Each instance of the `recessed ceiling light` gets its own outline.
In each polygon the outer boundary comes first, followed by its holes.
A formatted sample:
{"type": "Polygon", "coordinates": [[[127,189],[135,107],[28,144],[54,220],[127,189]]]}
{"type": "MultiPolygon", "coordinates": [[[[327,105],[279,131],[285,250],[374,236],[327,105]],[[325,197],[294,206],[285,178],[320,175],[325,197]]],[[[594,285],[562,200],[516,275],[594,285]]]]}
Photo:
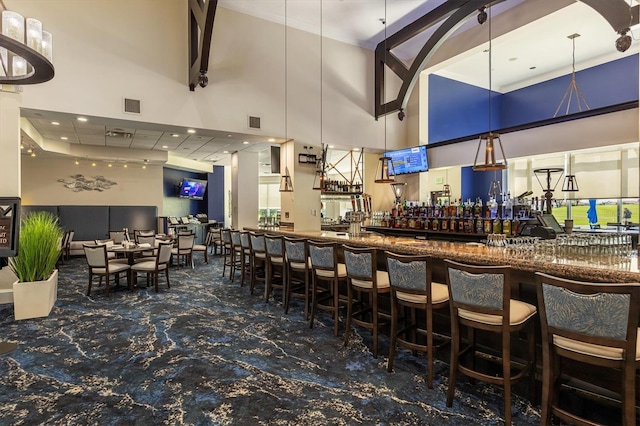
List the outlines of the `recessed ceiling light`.
{"type": "Polygon", "coordinates": [[[191,134],[197,133],[196,132],[196,130],[192,129],[188,129],[187,132],[191,134]]]}
{"type": "Polygon", "coordinates": [[[243,141],[244,146],[245,145],[247,145],[251,142],[247,141],[243,141]]]}
{"type": "Polygon", "coordinates": [[[68,137],[64,136],[60,137],[61,140],[68,140],[68,137]]]}
{"type": "Polygon", "coordinates": [[[60,125],[60,123],[56,121],[52,121],[51,124],[53,125],[57,125],[55,126],[60,125]]]}
{"type": "Polygon", "coordinates": [[[168,146],[167,145],[163,145],[162,148],[164,149],[168,149],[168,146]]]}
{"type": "Polygon", "coordinates": [[[360,151],[360,148],[353,148],[352,151],[360,151]]]}
{"type": "Polygon", "coordinates": [[[227,137],[229,137],[229,138],[233,136],[230,134],[228,134],[227,137]]]}
{"type": "Polygon", "coordinates": [[[125,168],[128,168],[128,165],[126,164],[125,163],[123,167],[125,168]]]}
{"type": "Polygon", "coordinates": [[[268,142],[275,142],[275,138],[270,138],[269,137],[268,142]]]}
{"type": "Polygon", "coordinates": [[[328,145],[328,148],[332,149],[336,147],[333,145],[328,145]]]}
{"type": "Polygon", "coordinates": [[[96,165],[95,161],[94,163],[93,161],[92,166],[95,167],[96,165]]]}
{"type": "Polygon", "coordinates": [[[146,165],[144,165],[143,164],[142,169],[146,169],[146,165]]]}
{"type": "Polygon", "coordinates": [[[36,153],[34,152],[32,152],[31,155],[31,157],[36,157],[36,153]]]}
{"type": "Polygon", "coordinates": [[[86,122],[89,120],[85,117],[77,117],[77,120],[82,122],[86,122]]]}
{"type": "Polygon", "coordinates": [[[179,134],[176,133],[172,133],[171,136],[174,137],[179,137],[179,134]]]}
{"type": "Polygon", "coordinates": [[[226,150],[222,152],[225,154],[229,154],[229,151],[226,150]]]}
{"type": "Polygon", "coordinates": [[[80,164],[78,160],[75,160],[75,165],[79,165],[80,164]]]}
{"type": "Polygon", "coordinates": [[[112,164],[110,163],[108,163],[108,167],[112,167],[112,164]]]}

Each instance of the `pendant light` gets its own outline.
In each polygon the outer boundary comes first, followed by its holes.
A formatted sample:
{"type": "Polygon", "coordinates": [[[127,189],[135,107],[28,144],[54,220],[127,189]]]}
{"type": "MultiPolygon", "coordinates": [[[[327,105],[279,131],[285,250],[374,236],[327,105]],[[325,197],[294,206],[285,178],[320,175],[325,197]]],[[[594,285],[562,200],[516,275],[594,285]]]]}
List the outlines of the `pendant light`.
{"type": "Polygon", "coordinates": [[[577,179],[575,175],[571,173],[571,153],[568,156],[568,162],[567,169],[568,173],[565,176],[563,183],[562,192],[578,192],[579,190],[577,179]]]}
{"type": "Polygon", "coordinates": [[[325,147],[323,140],[323,18],[323,0],[320,0],[320,132],[321,154],[320,158],[317,163],[313,186],[312,190],[324,190],[324,184],[326,180],[326,153],[327,147],[325,147]]]}
{"type": "MultiPolygon", "coordinates": [[[[507,161],[500,138],[500,134],[491,131],[492,125],[491,119],[492,115],[492,110],[491,108],[492,100],[492,35],[491,31],[492,25],[492,20],[490,16],[488,20],[489,42],[489,47],[488,51],[489,57],[489,83],[488,116],[489,132],[481,135],[478,142],[478,146],[474,160],[473,171],[482,171],[503,170],[507,168],[507,161]],[[485,159],[484,164],[478,162],[478,156],[483,145],[484,145],[485,159]],[[496,160],[496,144],[499,149],[502,156],[502,161],[496,160]]],[[[482,23],[479,18],[478,22],[482,23]]]]}
{"type": "Polygon", "coordinates": [[[284,0],[284,61],[285,67],[284,71],[285,81],[284,89],[285,99],[285,140],[284,144],[285,172],[281,177],[281,181],[279,189],[279,192],[293,192],[293,186],[292,181],[287,164],[288,159],[287,150],[287,144],[290,142],[288,138],[288,104],[287,81],[287,4],[287,0],[284,0]]]}
{"type": "Polygon", "coordinates": [[[583,112],[583,103],[585,110],[590,110],[590,108],[583,93],[579,87],[576,80],[575,61],[575,39],[581,35],[577,33],[574,33],[566,37],[572,40],[572,69],[571,80],[569,85],[553,116],[555,119],[566,100],[565,116],[570,113],[571,102],[573,98],[575,98],[579,112],[583,112]]]}
{"type": "MultiPolygon", "coordinates": [[[[379,158],[375,176],[375,183],[391,183],[395,182],[393,167],[393,164],[390,157],[386,156],[387,148],[387,104],[385,101],[384,106],[384,150],[383,155],[379,158]]],[[[384,25],[384,53],[385,65],[387,61],[387,1],[385,1],[384,19],[380,20],[384,25]]]]}

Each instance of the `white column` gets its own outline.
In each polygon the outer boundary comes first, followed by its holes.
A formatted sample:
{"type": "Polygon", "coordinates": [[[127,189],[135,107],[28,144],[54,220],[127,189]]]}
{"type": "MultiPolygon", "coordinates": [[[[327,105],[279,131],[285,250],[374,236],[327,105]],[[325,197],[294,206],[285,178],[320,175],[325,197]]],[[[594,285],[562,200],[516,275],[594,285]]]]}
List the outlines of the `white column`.
{"type": "Polygon", "coordinates": [[[20,197],[21,193],[20,123],[20,111],[19,106],[21,102],[21,95],[19,94],[0,91],[0,197],[20,197]]]}
{"type": "Polygon", "coordinates": [[[236,229],[243,229],[243,227],[256,227],[258,223],[259,202],[258,183],[258,154],[253,152],[237,152],[232,154],[231,163],[232,219],[231,226],[236,229]]]}

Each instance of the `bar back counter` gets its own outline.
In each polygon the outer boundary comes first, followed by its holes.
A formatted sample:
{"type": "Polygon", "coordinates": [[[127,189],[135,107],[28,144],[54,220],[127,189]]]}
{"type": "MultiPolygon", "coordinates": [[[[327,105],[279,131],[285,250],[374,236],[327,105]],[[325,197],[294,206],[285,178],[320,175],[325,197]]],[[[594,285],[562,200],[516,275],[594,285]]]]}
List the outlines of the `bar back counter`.
{"type": "MultiPolygon", "coordinates": [[[[387,236],[366,232],[359,236],[352,236],[347,233],[326,231],[301,231],[277,229],[244,228],[251,231],[295,237],[318,241],[331,241],[355,247],[375,247],[378,251],[378,264],[381,269],[386,269],[385,250],[399,254],[426,255],[431,257],[433,281],[446,284],[444,259],[479,265],[509,265],[511,269],[511,297],[538,306],[537,302],[535,273],[539,272],[579,281],[610,283],[640,283],[637,250],[631,251],[631,242],[624,239],[595,240],[577,236],[563,236],[554,240],[516,239],[502,241],[503,236],[489,242],[498,246],[490,246],[475,242],[454,242],[418,239],[409,237],[387,236]]],[[[617,375],[578,365],[571,365],[565,370],[569,373],[566,387],[577,394],[586,395],[607,405],[612,402],[619,409],[619,399],[620,381],[617,375]]],[[[536,318],[537,364],[536,380],[540,386],[542,368],[539,320],[536,318]]],[[[526,351],[523,339],[515,338],[512,342],[512,350],[516,358],[526,351]]],[[[448,327],[448,313],[439,322],[444,327],[448,327]]],[[[487,340],[488,346],[496,347],[495,341],[487,340]]],[[[540,393],[536,391],[535,402],[539,403],[540,393]]]]}

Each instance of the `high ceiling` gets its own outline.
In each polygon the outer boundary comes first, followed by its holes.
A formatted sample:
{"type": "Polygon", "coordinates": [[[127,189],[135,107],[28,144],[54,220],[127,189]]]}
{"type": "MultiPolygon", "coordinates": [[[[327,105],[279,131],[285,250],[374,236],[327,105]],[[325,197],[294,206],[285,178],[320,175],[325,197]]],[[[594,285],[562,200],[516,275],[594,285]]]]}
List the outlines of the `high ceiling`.
{"type": "MultiPolygon", "coordinates": [[[[555,12],[522,26],[509,34],[492,38],[492,72],[489,80],[487,42],[433,67],[430,71],[461,81],[499,91],[508,91],[571,72],[572,47],[568,35],[578,33],[575,53],[577,70],[622,57],[614,46],[617,35],[600,15],[583,3],[570,0],[553,0],[556,5],[569,4],[555,12]]],[[[187,133],[189,129],[150,123],[89,117],[87,122],[80,122],[75,115],[33,110],[23,110],[22,114],[43,138],[58,141],[66,136],[68,143],[94,146],[146,150],[150,152],[167,152],[179,157],[222,165],[229,165],[230,153],[236,151],[258,152],[260,160],[264,165],[260,172],[268,173],[269,146],[284,140],[266,135],[260,136],[227,132],[223,129],[193,129],[195,133],[187,133]]],[[[280,23],[286,22],[288,26],[308,31],[348,43],[372,49],[383,39],[443,3],[446,0],[333,0],[329,1],[291,0],[280,0],[220,0],[219,6],[280,23]],[[380,21],[386,18],[386,28],[380,21]]],[[[412,59],[431,33],[427,32],[394,49],[394,53],[404,60],[412,59]]],[[[495,7],[491,14],[495,17],[521,4],[525,0],[509,0],[495,7]]],[[[638,35],[635,29],[633,46],[624,55],[638,54],[638,35]]],[[[472,18],[458,33],[479,25],[472,18]]],[[[552,0],[536,0],[548,4],[552,0]]],[[[114,156],[113,161],[122,160],[114,156]]]]}

